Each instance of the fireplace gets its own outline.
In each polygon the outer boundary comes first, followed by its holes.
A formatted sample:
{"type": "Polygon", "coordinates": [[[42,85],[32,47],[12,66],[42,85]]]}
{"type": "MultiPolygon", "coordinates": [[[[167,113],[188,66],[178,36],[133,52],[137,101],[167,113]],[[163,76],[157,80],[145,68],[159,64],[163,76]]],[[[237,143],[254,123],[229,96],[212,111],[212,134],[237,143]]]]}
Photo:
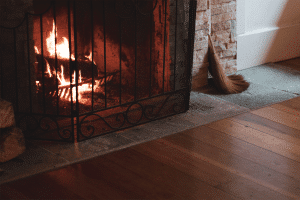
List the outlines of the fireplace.
{"type": "Polygon", "coordinates": [[[16,1],[4,1],[3,6],[16,13],[13,18],[8,14],[1,17],[0,25],[1,35],[0,40],[1,98],[13,102],[17,124],[22,129],[26,138],[31,139],[54,140],[72,142],[81,141],[91,138],[184,112],[189,109],[190,84],[193,58],[196,0],[88,0],[84,1],[76,0],[18,0],[16,1]]]}

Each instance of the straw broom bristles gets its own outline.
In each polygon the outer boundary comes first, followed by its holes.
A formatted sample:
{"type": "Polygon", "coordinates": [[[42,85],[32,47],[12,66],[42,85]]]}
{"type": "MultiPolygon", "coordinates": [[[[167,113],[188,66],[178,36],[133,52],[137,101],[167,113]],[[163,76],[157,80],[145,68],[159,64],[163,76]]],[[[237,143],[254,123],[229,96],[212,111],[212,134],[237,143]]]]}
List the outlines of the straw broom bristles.
{"type": "MultiPolygon", "coordinates": [[[[213,78],[212,81],[213,81],[213,85],[219,90],[217,91],[227,94],[231,94],[240,93],[244,91],[248,88],[250,84],[243,79],[245,78],[241,75],[234,75],[226,76],[226,75],[222,66],[220,62],[220,60],[216,52],[210,36],[209,34],[208,36],[208,55],[209,65],[208,69],[213,78]]],[[[210,80],[209,83],[211,82],[210,80]]]]}

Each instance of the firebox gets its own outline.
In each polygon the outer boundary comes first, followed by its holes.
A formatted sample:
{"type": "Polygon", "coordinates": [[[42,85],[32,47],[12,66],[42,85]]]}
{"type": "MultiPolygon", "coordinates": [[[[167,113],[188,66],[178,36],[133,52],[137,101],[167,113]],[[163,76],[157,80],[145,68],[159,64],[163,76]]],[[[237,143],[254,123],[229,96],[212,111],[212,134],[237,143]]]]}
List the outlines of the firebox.
{"type": "Polygon", "coordinates": [[[30,139],[53,140],[72,142],[81,141],[177,114],[188,111],[191,83],[191,73],[193,58],[196,0],[50,0],[20,0],[15,3],[6,3],[6,7],[14,13],[15,18],[9,15],[1,16],[0,25],[1,34],[0,39],[1,98],[13,102],[17,124],[22,130],[26,138],[30,139]]]}

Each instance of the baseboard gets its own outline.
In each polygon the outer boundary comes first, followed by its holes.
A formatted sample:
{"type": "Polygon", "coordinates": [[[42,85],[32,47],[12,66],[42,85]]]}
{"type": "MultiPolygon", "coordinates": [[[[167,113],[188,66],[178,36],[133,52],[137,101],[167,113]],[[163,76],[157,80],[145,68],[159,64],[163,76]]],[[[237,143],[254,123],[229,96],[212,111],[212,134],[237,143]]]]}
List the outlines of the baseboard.
{"type": "Polygon", "coordinates": [[[245,34],[238,35],[237,42],[237,70],[240,70],[270,62],[277,62],[294,58],[300,57],[300,24],[286,27],[267,28],[245,33],[245,34]]]}

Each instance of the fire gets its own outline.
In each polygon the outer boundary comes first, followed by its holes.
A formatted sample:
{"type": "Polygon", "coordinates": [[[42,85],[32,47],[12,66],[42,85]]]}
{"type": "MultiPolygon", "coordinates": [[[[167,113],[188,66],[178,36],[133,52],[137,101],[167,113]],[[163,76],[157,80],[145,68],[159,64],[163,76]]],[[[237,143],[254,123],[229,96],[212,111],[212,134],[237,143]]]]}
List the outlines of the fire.
{"type": "MultiPolygon", "coordinates": [[[[62,59],[69,59],[69,42],[67,38],[66,37],[62,37],[63,40],[64,41],[56,45],[56,48],[57,58],[62,59]]],[[[55,55],[55,38],[57,38],[57,29],[53,20],[53,26],[52,31],[51,31],[49,36],[46,40],[47,45],[47,49],[50,54],[50,56],[54,57],[55,55]],[[56,34],[55,36],[55,32],[56,30],[56,34]]],[[[72,61],[73,60],[75,60],[75,58],[73,54],[71,56],[72,61]]]]}
{"type": "MultiPolygon", "coordinates": [[[[51,68],[48,61],[45,58],[46,62],[46,73],[50,76],[48,77],[56,76],[59,82],[58,89],[58,96],[62,99],[69,101],[71,101],[71,85],[72,87],[72,98],[74,102],[76,99],[76,85],[76,71],[73,72],[71,82],[66,80],[64,72],[64,67],[62,64],[60,67],[60,73],[58,70],[57,75],[54,69],[51,74],[51,68]]],[[[52,30],[50,31],[49,36],[46,40],[47,50],[49,53],[49,57],[55,58],[55,52],[58,59],[70,59],[69,42],[66,37],[62,37],[63,41],[55,45],[55,40],[57,37],[57,29],[55,25],[54,20],[52,30]]],[[[79,70],[78,85],[78,99],[80,103],[87,103],[89,99],[82,98],[82,94],[86,92],[91,92],[93,87],[91,83],[83,83],[82,75],[81,74],[81,70],[79,70]]],[[[94,91],[100,86],[100,81],[95,80],[94,91]]],[[[92,52],[86,57],[86,58],[92,62],[92,52]]],[[[36,54],[40,54],[39,49],[35,46],[34,46],[36,54]]],[[[75,60],[74,54],[71,54],[71,60],[75,60]]],[[[57,91],[55,91],[49,94],[55,96],[57,91]]],[[[41,85],[37,80],[36,84],[41,85]]],[[[96,64],[95,61],[92,63],[96,64]]]]}
{"type": "MultiPolygon", "coordinates": [[[[72,76],[72,83],[71,83],[65,80],[64,71],[64,67],[65,66],[61,65],[61,72],[57,74],[57,79],[58,79],[60,83],[59,86],[60,88],[64,86],[70,86],[72,84],[74,86],[76,83],[76,74],[75,70],[72,76]]],[[[63,89],[60,89],[60,93],[58,94],[60,97],[64,97],[66,91],[66,97],[68,97],[69,91],[70,93],[69,88],[64,87],[63,89]]],[[[75,101],[76,98],[76,88],[73,88],[72,91],[72,96],[75,101]]],[[[80,77],[79,79],[79,83],[83,82],[82,81],[81,76],[81,70],[79,70],[80,77]]],[[[84,92],[80,89],[79,90],[79,94],[78,98],[81,99],[81,95],[80,92],[84,92]]],[[[67,100],[71,101],[71,98],[67,99],[67,100]]],[[[81,88],[81,86],[77,87],[80,88],[81,88]]]]}
{"type": "Polygon", "coordinates": [[[37,47],[35,46],[34,45],[35,51],[36,54],[40,54],[40,53],[37,47]]]}
{"type": "Polygon", "coordinates": [[[71,82],[66,82],[64,76],[64,68],[62,64],[61,67],[61,72],[59,73],[58,71],[57,78],[60,82],[60,86],[63,86],[71,84],[69,83],[71,82]]]}
{"type": "Polygon", "coordinates": [[[49,77],[52,77],[52,74],[50,70],[50,66],[47,60],[46,61],[47,71],[49,75],[49,77]]]}
{"type": "Polygon", "coordinates": [[[79,81],[81,84],[82,81],[81,70],[79,70],[79,81]]]}

